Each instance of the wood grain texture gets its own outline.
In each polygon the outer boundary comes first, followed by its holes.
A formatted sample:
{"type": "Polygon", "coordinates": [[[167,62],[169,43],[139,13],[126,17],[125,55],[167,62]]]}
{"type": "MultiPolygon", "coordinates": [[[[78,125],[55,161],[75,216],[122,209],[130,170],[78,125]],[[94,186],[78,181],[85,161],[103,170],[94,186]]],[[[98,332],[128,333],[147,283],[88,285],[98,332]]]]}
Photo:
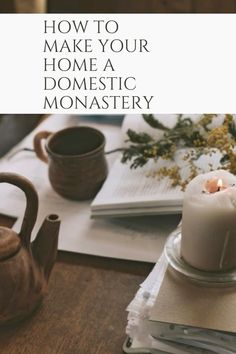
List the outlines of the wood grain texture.
{"type": "MultiPolygon", "coordinates": [[[[47,0],[47,6],[48,12],[55,13],[81,13],[85,12],[92,13],[149,13],[225,13],[236,13],[236,0],[152,0],[146,1],[128,0],[130,1],[122,0],[117,1],[105,0],[96,1],[98,0],[66,0],[68,1],[60,0],[47,0]]],[[[0,13],[13,12],[18,11],[22,12],[22,8],[17,8],[13,0],[1,0],[0,5],[0,13]]],[[[31,12],[38,11],[43,11],[46,9],[46,5],[39,4],[41,5],[34,7],[29,0],[26,9],[26,10],[31,12]]],[[[17,0],[21,3],[21,0],[17,0]]],[[[43,0],[39,1],[43,3],[43,0]]]]}
{"type": "MultiPolygon", "coordinates": [[[[132,299],[140,284],[152,269],[152,265],[147,263],[124,261],[69,253],[59,252],[58,259],[53,270],[49,285],[48,293],[42,305],[37,311],[34,316],[18,325],[4,329],[0,329],[0,354],[107,354],[121,354],[123,343],[125,339],[125,329],[127,318],[126,307],[132,299]]],[[[2,224],[5,219],[1,217],[0,224],[2,224]]]]}
{"type": "Polygon", "coordinates": [[[122,262],[91,257],[60,254],[59,260],[54,269],[50,284],[48,295],[39,311],[31,319],[20,326],[0,333],[1,353],[52,353],[103,354],[122,353],[121,349],[125,336],[125,328],[127,315],[125,309],[136,291],[139,284],[147,274],[150,269],[150,265],[131,264],[130,262],[122,262]]]}
{"type": "Polygon", "coordinates": [[[10,13],[15,12],[15,7],[14,0],[1,0],[0,3],[0,13],[10,13]]]}
{"type": "Polygon", "coordinates": [[[159,1],[153,1],[153,8],[155,4],[155,10],[152,12],[165,13],[188,13],[192,11],[192,0],[174,0],[176,1],[170,0],[161,0],[159,1]]]}
{"type": "Polygon", "coordinates": [[[191,0],[151,0],[147,1],[127,0],[112,1],[108,0],[102,0],[98,1],[94,0],[89,0],[91,1],[84,0],[77,2],[73,0],[67,0],[67,2],[52,0],[48,0],[48,12],[67,12],[96,13],[136,13],[175,12],[186,12],[191,11],[191,0]]]}
{"type": "Polygon", "coordinates": [[[82,1],[77,5],[80,6],[79,12],[99,12],[104,13],[108,12],[117,13],[127,12],[132,13],[153,13],[158,12],[156,13],[175,12],[187,12],[191,11],[191,0],[158,0],[160,1],[154,0],[145,1],[129,0],[130,1],[124,0],[120,0],[115,2],[108,0],[100,0],[99,2],[95,0],[88,1],[82,1]]]}
{"type": "Polygon", "coordinates": [[[234,0],[192,0],[192,12],[201,13],[235,13],[236,11],[236,1],[234,0]]]}
{"type": "Polygon", "coordinates": [[[57,13],[123,13],[213,13],[232,13],[236,12],[236,0],[147,0],[149,1],[125,0],[114,1],[108,0],[82,0],[78,1],[72,0],[48,0],[48,12],[57,13]]]}

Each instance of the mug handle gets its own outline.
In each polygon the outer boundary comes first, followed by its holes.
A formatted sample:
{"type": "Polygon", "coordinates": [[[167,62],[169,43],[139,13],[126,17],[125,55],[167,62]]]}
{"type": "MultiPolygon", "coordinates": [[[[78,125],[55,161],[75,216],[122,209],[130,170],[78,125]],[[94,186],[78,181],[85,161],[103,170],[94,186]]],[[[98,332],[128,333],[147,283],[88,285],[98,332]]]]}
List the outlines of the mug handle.
{"type": "Polygon", "coordinates": [[[48,163],[48,157],[44,150],[42,146],[42,140],[44,140],[48,138],[52,133],[53,132],[46,131],[43,131],[39,132],[35,135],[33,143],[35,152],[37,157],[41,160],[46,163],[48,163]]]}

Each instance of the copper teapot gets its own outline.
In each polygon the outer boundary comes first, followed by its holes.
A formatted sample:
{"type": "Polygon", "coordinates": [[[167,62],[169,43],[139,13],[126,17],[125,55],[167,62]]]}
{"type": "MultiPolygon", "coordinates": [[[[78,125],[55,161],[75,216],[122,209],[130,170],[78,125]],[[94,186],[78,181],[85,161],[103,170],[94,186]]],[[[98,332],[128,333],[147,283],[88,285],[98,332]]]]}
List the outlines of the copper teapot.
{"type": "Polygon", "coordinates": [[[56,258],[60,223],[59,219],[57,215],[50,215],[46,217],[34,241],[30,244],[31,233],[36,221],[38,210],[38,196],[34,187],[30,181],[19,175],[11,173],[0,173],[0,183],[9,183],[18,187],[25,193],[26,199],[26,208],[22,225],[19,234],[12,230],[5,227],[0,226],[0,282],[1,286],[0,297],[0,325],[23,319],[27,315],[31,314],[42,301],[50,274],[56,258]]]}

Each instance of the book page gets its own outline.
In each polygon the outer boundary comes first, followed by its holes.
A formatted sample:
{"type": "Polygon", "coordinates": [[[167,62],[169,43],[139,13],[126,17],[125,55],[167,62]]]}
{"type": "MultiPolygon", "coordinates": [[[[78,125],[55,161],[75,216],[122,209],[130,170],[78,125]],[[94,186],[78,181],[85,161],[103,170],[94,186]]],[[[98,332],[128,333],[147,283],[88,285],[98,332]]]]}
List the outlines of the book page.
{"type": "Polygon", "coordinates": [[[160,167],[160,163],[154,163],[153,161],[149,161],[144,167],[131,170],[129,166],[121,163],[121,157],[119,157],[112,167],[108,178],[92,204],[92,208],[96,208],[98,209],[104,207],[108,208],[110,207],[114,208],[133,207],[141,207],[141,205],[136,203],[142,203],[142,207],[149,206],[177,205],[181,204],[183,191],[182,193],[179,186],[175,189],[171,188],[169,179],[167,178],[159,180],[150,176],[160,167]]]}

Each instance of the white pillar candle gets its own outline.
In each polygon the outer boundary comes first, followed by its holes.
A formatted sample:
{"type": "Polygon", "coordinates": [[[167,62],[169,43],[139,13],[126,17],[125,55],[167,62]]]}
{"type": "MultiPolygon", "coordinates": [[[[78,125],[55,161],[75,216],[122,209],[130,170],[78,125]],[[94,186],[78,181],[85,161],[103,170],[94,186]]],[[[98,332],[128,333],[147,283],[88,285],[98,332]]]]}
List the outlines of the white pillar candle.
{"type": "Polygon", "coordinates": [[[227,171],[219,170],[199,175],[192,180],[187,187],[184,195],[182,227],[181,255],[186,262],[195,268],[206,271],[222,271],[236,267],[236,177],[227,171]]]}

